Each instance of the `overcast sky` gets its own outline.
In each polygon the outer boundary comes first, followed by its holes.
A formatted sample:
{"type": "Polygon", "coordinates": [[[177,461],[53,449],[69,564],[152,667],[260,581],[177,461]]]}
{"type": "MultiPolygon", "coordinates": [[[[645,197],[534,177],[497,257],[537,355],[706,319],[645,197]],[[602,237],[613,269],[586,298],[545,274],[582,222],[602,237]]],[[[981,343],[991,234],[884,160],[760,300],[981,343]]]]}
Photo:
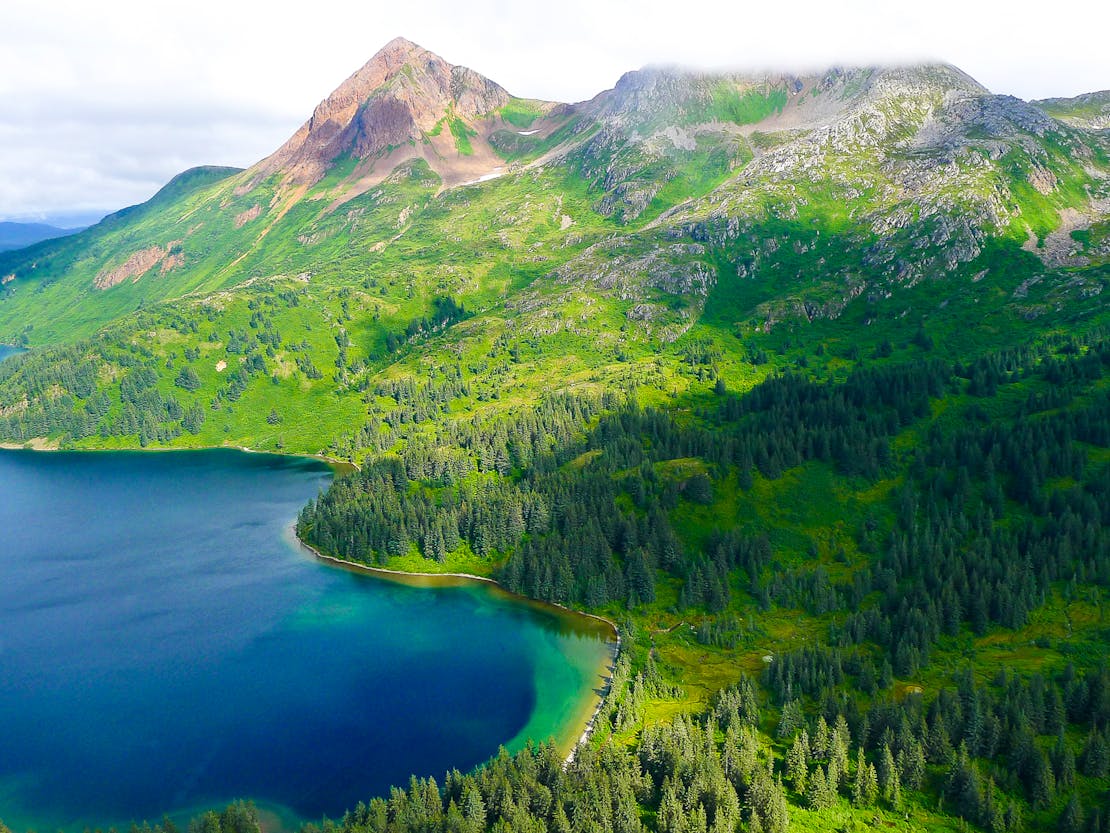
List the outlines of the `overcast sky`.
{"type": "Polygon", "coordinates": [[[705,68],[776,68],[799,70],[837,64],[942,60],[956,64],[994,91],[1032,99],[1110,88],[1109,3],[1090,0],[935,0],[750,2],[746,0],[445,0],[304,0],[300,3],[211,0],[0,0],[0,218],[63,221],[145,200],[177,172],[197,164],[248,166],[276,148],[311,112],[315,105],[393,36],[405,35],[451,62],[471,66],[521,96],[577,102],[611,86],[623,72],[654,62],[705,68]]]}

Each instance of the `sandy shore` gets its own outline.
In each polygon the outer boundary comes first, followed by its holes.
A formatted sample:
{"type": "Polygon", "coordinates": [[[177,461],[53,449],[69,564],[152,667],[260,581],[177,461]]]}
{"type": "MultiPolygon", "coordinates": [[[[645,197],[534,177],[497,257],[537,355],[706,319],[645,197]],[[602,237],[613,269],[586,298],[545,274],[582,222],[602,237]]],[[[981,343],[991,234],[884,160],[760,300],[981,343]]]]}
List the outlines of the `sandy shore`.
{"type": "Polygon", "coordinates": [[[574,724],[583,728],[572,745],[565,749],[561,748],[560,752],[565,752],[565,764],[571,763],[582,746],[588,743],[597,727],[598,717],[611,691],[612,679],[621,647],[621,638],[618,631],[614,642],[610,642],[610,650],[606,659],[599,670],[600,687],[595,690],[596,700],[592,709],[588,708],[589,700],[585,701],[585,706],[576,717],[574,724]]]}
{"type": "Polygon", "coordinates": [[[42,438],[36,438],[23,443],[0,442],[0,449],[10,450],[59,451],[58,445],[42,438]]]}
{"type": "Polygon", "coordinates": [[[566,754],[565,763],[570,763],[581,746],[589,741],[596,727],[598,716],[611,689],[612,678],[622,643],[619,628],[613,621],[601,616],[574,610],[562,605],[532,599],[507,590],[492,578],[466,573],[431,573],[409,572],[371,566],[325,554],[296,536],[295,525],[289,527],[290,539],[317,560],[362,574],[373,575],[417,587],[456,586],[470,582],[481,582],[496,588],[504,595],[540,608],[548,608],[604,624],[609,632],[610,651],[598,670],[599,687],[595,689],[592,704],[589,698],[584,699],[583,706],[573,721],[575,728],[581,727],[580,732],[568,731],[568,740],[559,744],[560,752],[566,754]]]}

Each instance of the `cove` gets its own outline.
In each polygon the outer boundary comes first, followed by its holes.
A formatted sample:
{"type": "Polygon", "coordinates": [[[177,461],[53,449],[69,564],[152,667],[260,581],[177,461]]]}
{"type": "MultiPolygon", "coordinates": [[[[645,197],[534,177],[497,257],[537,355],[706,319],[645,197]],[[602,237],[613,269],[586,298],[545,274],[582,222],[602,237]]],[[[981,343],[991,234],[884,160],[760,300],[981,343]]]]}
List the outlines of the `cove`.
{"type": "Polygon", "coordinates": [[[329,484],[332,472],[320,461],[222,451],[49,453],[0,450],[0,818],[16,832],[119,826],[169,813],[176,821],[239,797],[256,801],[276,828],[340,813],[410,778],[471,768],[495,753],[499,745],[575,736],[591,710],[611,651],[605,632],[580,617],[517,600],[489,585],[412,587],[320,564],[298,548],[288,531],[299,507],[329,484]]]}
{"type": "Polygon", "coordinates": [[[13,347],[8,345],[0,344],[0,362],[9,357],[26,351],[19,348],[13,347]]]}

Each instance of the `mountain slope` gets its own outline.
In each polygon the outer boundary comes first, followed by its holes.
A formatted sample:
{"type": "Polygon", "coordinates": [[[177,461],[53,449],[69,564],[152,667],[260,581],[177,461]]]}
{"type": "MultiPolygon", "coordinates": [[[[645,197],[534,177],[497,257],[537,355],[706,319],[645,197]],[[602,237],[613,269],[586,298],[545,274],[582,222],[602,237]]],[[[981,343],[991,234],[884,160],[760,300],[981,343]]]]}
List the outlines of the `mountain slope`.
{"type": "Polygon", "coordinates": [[[1003,332],[1022,338],[1104,321],[1110,160],[1101,134],[1055,120],[1035,105],[993,95],[949,65],[837,69],[809,76],[708,74],[659,67],[626,74],[612,90],[577,105],[560,105],[513,98],[495,83],[398,38],[340,86],[282,148],[247,171],[205,169],[183,175],[146,205],[127,210],[72,238],[1,257],[0,340],[37,346],[95,337],[77,348],[107,397],[94,419],[76,396],[80,424],[27,423],[71,386],[32,381],[57,372],[57,355],[43,349],[0,386],[0,408],[23,421],[7,429],[16,439],[79,438],[85,444],[163,441],[179,444],[234,443],[361,454],[361,429],[406,408],[366,392],[458,363],[468,383],[453,412],[497,411],[503,399],[532,403],[554,375],[572,385],[620,386],[661,371],[672,393],[688,385],[684,364],[692,344],[713,343],[715,373],[744,386],[764,373],[750,358],[773,348],[791,362],[817,343],[883,342],[909,326],[926,329],[954,353],[996,346],[1003,332]],[[144,433],[118,387],[135,364],[149,368],[166,409],[155,408],[144,433]],[[192,407],[207,416],[201,425],[186,431],[180,415],[192,407]],[[199,381],[174,384],[186,368],[199,381]]]}
{"type": "MultiPolygon", "coordinates": [[[[380,185],[399,164],[423,162],[421,169],[439,187],[464,183],[503,170],[504,162],[492,149],[485,136],[512,126],[508,120],[529,112],[534,117],[552,108],[546,103],[513,99],[501,88],[469,69],[455,66],[399,38],[387,45],[318,107],[312,118],[275,154],[246,171],[206,168],[182,174],[148,203],[113,216],[75,239],[0,260],[6,295],[0,307],[0,338],[11,340],[28,332],[32,343],[55,342],[86,335],[139,304],[176,297],[192,291],[223,289],[250,276],[243,259],[253,256],[272,233],[286,241],[312,235],[311,223],[326,222],[347,202],[380,185]]],[[[277,270],[283,268],[280,258],[266,251],[261,259],[277,270]]]]}
{"type": "MultiPolygon", "coordinates": [[[[640,301],[640,315],[673,338],[694,320],[719,279],[727,294],[764,282],[770,270],[779,270],[761,302],[743,309],[745,331],[769,330],[780,320],[835,317],[853,297],[952,275],[974,261],[980,279],[990,273],[984,247],[1021,245],[1050,266],[1102,263],[1106,252],[1071,240],[1067,233],[1097,225],[1110,208],[1107,155],[1088,134],[1065,127],[1029,104],[990,95],[949,67],[830,74],[799,92],[800,106],[786,106],[766,127],[797,114],[819,109],[806,99],[836,104],[822,108],[825,119],[760,139],[771,145],[710,194],[670,210],[641,234],[606,242],[564,267],[560,276],[569,283],[583,277],[640,301]],[[675,311],[666,296],[682,295],[687,305],[675,311]],[[736,276],[717,275],[722,255],[736,276]]],[[[1097,293],[1102,285],[1095,276],[1068,284],[1072,293],[1097,293]]]]}
{"type": "Polygon", "coordinates": [[[312,116],[280,149],[250,172],[259,179],[276,173],[285,185],[311,185],[319,181],[341,155],[357,160],[355,176],[379,182],[402,161],[423,157],[444,181],[462,181],[470,170],[485,173],[492,156],[473,126],[510,102],[510,95],[496,84],[466,67],[452,66],[439,57],[400,37],[388,44],[317,107],[312,116]]]}
{"type": "Polygon", "coordinates": [[[1055,98],[1033,102],[1040,108],[1055,118],[1076,127],[1092,130],[1110,131],[1110,89],[1069,98],[1055,98]]]}

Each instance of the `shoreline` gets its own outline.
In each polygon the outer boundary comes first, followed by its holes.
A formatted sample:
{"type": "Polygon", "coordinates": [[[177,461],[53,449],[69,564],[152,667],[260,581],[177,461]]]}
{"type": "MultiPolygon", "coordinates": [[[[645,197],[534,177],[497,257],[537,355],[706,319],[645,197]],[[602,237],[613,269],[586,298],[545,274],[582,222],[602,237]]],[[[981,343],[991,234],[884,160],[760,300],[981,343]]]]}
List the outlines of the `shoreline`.
{"type": "Polygon", "coordinates": [[[361,471],[361,467],[356,462],[337,459],[321,453],[311,454],[288,453],[277,451],[269,451],[251,448],[247,446],[222,445],[220,446],[209,446],[194,448],[176,449],[172,448],[166,449],[155,449],[163,451],[172,451],[179,450],[183,451],[196,450],[231,449],[250,454],[256,454],[314,459],[328,464],[337,470],[343,468],[355,471],[361,471]]]}
{"type": "Polygon", "coordinates": [[[227,444],[183,447],[127,448],[79,448],[63,449],[55,443],[45,438],[34,438],[23,443],[0,442],[0,450],[54,453],[94,454],[103,453],[182,453],[202,451],[232,450],[242,453],[315,460],[327,464],[339,472],[345,469],[349,471],[361,471],[360,466],[354,462],[331,457],[325,454],[295,453],[257,449],[246,446],[227,444]]]}
{"type": "Polygon", "coordinates": [[[601,683],[600,689],[591,689],[596,699],[592,709],[582,709],[575,721],[583,727],[572,744],[568,744],[564,765],[569,765],[574,759],[579,749],[590,740],[595,730],[598,717],[612,690],[612,681],[622,644],[621,632],[615,622],[603,616],[575,610],[560,604],[542,601],[509,591],[493,578],[466,573],[433,573],[411,572],[372,566],[325,554],[303,540],[297,535],[294,522],[288,529],[292,542],[321,562],[364,575],[377,576],[386,580],[422,579],[426,582],[409,585],[421,587],[435,586],[434,579],[453,579],[460,583],[479,582],[495,588],[502,594],[540,608],[553,608],[561,614],[570,614],[604,624],[610,632],[608,657],[599,672],[601,683]]]}

